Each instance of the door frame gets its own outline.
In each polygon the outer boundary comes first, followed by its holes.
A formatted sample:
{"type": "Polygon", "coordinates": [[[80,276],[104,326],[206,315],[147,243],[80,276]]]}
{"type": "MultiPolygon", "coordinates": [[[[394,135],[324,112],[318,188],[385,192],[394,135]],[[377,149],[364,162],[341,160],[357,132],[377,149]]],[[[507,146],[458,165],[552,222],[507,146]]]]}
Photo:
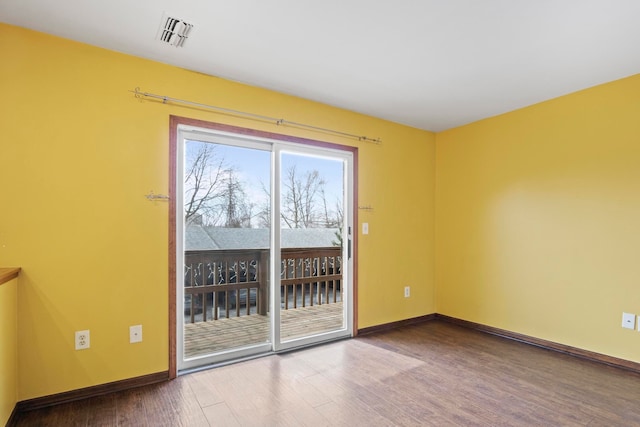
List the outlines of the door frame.
{"type": "Polygon", "coordinates": [[[309,146],[317,147],[350,152],[353,157],[353,195],[351,208],[353,213],[352,248],[353,267],[352,276],[352,336],[357,335],[358,301],[358,209],[358,147],[349,146],[294,136],[274,133],[219,123],[171,115],[170,119],[169,142],[169,227],[168,258],[169,293],[168,297],[169,343],[168,355],[169,359],[169,379],[177,378],[177,291],[176,287],[178,270],[177,265],[177,243],[176,238],[177,222],[177,181],[178,129],[179,125],[191,126],[243,135],[248,137],[263,138],[309,146]]]}
{"type": "Polygon", "coordinates": [[[274,261],[271,273],[271,283],[276,287],[271,291],[272,339],[273,351],[277,352],[300,348],[326,341],[344,338],[347,331],[349,336],[353,336],[353,309],[352,298],[354,281],[352,280],[355,263],[351,251],[355,222],[353,198],[354,188],[354,171],[353,163],[354,157],[351,150],[329,150],[315,146],[277,142],[273,152],[275,178],[271,193],[276,195],[272,207],[273,218],[277,218],[281,215],[282,203],[282,164],[284,156],[323,158],[332,161],[339,161],[343,169],[343,205],[345,205],[343,223],[343,238],[345,243],[342,247],[342,281],[343,327],[339,329],[334,329],[283,340],[281,335],[283,326],[282,319],[281,295],[278,291],[282,250],[281,244],[282,223],[277,220],[273,221],[272,226],[274,241],[272,245],[272,257],[274,261]]]}

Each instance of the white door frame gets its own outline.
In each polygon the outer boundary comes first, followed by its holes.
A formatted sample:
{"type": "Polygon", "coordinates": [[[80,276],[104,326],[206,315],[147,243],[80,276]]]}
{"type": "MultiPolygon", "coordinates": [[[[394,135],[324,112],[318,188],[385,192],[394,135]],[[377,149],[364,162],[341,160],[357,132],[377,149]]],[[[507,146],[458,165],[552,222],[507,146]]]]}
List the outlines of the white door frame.
{"type": "Polygon", "coordinates": [[[272,198],[272,218],[280,218],[280,204],[281,158],[283,153],[321,157],[343,161],[343,176],[344,212],[342,241],[347,242],[342,249],[342,271],[343,277],[342,286],[347,285],[343,289],[342,297],[343,311],[343,328],[290,340],[283,342],[280,336],[281,316],[281,309],[280,292],[273,291],[280,288],[280,275],[281,255],[280,238],[281,232],[280,221],[272,220],[272,254],[271,283],[274,284],[270,292],[272,320],[271,324],[274,350],[275,352],[298,348],[353,335],[353,311],[352,306],[353,280],[353,258],[349,252],[351,248],[351,237],[350,232],[353,228],[353,155],[349,152],[281,143],[274,146],[273,162],[275,167],[273,176],[272,193],[276,196],[272,198]]]}
{"type": "Polygon", "coordinates": [[[175,281],[175,320],[177,370],[184,370],[243,358],[258,354],[288,350],[354,335],[354,268],[355,236],[356,231],[354,227],[356,212],[354,191],[355,187],[354,156],[352,151],[342,150],[336,145],[315,146],[302,143],[232,132],[185,124],[177,124],[175,153],[176,159],[175,172],[175,263],[176,268],[175,281]],[[344,181],[344,214],[343,241],[348,243],[343,245],[342,264],[343,277],[342,286],[346,285],[343,294],[343,329],[283,342],[280,338],[280,263],[281,259],[280,236],[281,229],[280,222],[272,220],[271,231],[270,281],[271,285],[270,294],[271,323],[270,342],[184,360],[184,316],[182,315],[184,298],[184,276],[181,272],[184,264],[184,221],[183,202],[184,188],[183,182],[184,170],[184,143],[186,139],[233,145],[271,151],[271,206],[272,218],[280,218],[280,161],[282,152],[343,160],[345,166],[344,181]]]}

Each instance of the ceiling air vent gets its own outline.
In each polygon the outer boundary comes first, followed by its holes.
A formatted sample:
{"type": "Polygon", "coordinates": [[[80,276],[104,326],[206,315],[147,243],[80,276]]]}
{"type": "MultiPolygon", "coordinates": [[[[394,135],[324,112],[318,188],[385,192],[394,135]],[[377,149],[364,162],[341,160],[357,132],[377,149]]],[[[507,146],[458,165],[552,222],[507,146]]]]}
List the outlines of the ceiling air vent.
{"type": "Polygon", "coordinates": [[[193,25],[182,20],[164,15],[158,35],[159,40],[172,46],[179,47],[183,47],[189,36],[189,34],[193,27],[193,25]]]}

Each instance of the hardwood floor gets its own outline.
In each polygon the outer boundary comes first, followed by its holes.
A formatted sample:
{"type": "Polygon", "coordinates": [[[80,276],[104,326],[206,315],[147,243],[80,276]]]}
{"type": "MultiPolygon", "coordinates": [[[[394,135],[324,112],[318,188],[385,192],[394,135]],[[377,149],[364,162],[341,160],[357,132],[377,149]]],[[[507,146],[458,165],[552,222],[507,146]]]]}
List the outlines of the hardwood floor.
{"type": "Polygon", "coordinates": [[[20,414],[17,419],[17,426],[375,426],[640,426],[640,375],[635,373],[466,329],[439,321],[432,321],[285,354],[270,356],[182,376],[174,381],[20,414]]]}

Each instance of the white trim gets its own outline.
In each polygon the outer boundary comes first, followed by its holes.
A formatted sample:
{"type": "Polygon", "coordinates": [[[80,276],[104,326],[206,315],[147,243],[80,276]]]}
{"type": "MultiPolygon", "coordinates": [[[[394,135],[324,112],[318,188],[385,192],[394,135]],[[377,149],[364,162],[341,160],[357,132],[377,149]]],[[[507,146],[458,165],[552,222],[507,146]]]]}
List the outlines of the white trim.
{"type": "Polygon", "coordinates": [[[184,255],[184,185],[183,181],[184,177],[184,139],[179,125],[176,135],[176,172],[175,181],[176,190],[175,199],[176,213],[175,211],[176,225],[176,234],[175,238],[176,246],[176,257],[175,261],[176,269],[176,305],[176,346],[177,370],[185,369],[184,362],[184,294],[184,255]]]}
{"type": "Polygon", "coordinates": [[[271,208],[271,251],[270,258],[271,262],[270,269],[270,287],[269,291],[270,299],[271,326],[273,350],[279,352],[281,339],[280,332],[281,313],[280,306],[280,282],[281,260],[281,242],[280,235],[281,231],[280,216],[280,209],[281,149],[279,145],[274,145],[272,153],[271,208]]]}

